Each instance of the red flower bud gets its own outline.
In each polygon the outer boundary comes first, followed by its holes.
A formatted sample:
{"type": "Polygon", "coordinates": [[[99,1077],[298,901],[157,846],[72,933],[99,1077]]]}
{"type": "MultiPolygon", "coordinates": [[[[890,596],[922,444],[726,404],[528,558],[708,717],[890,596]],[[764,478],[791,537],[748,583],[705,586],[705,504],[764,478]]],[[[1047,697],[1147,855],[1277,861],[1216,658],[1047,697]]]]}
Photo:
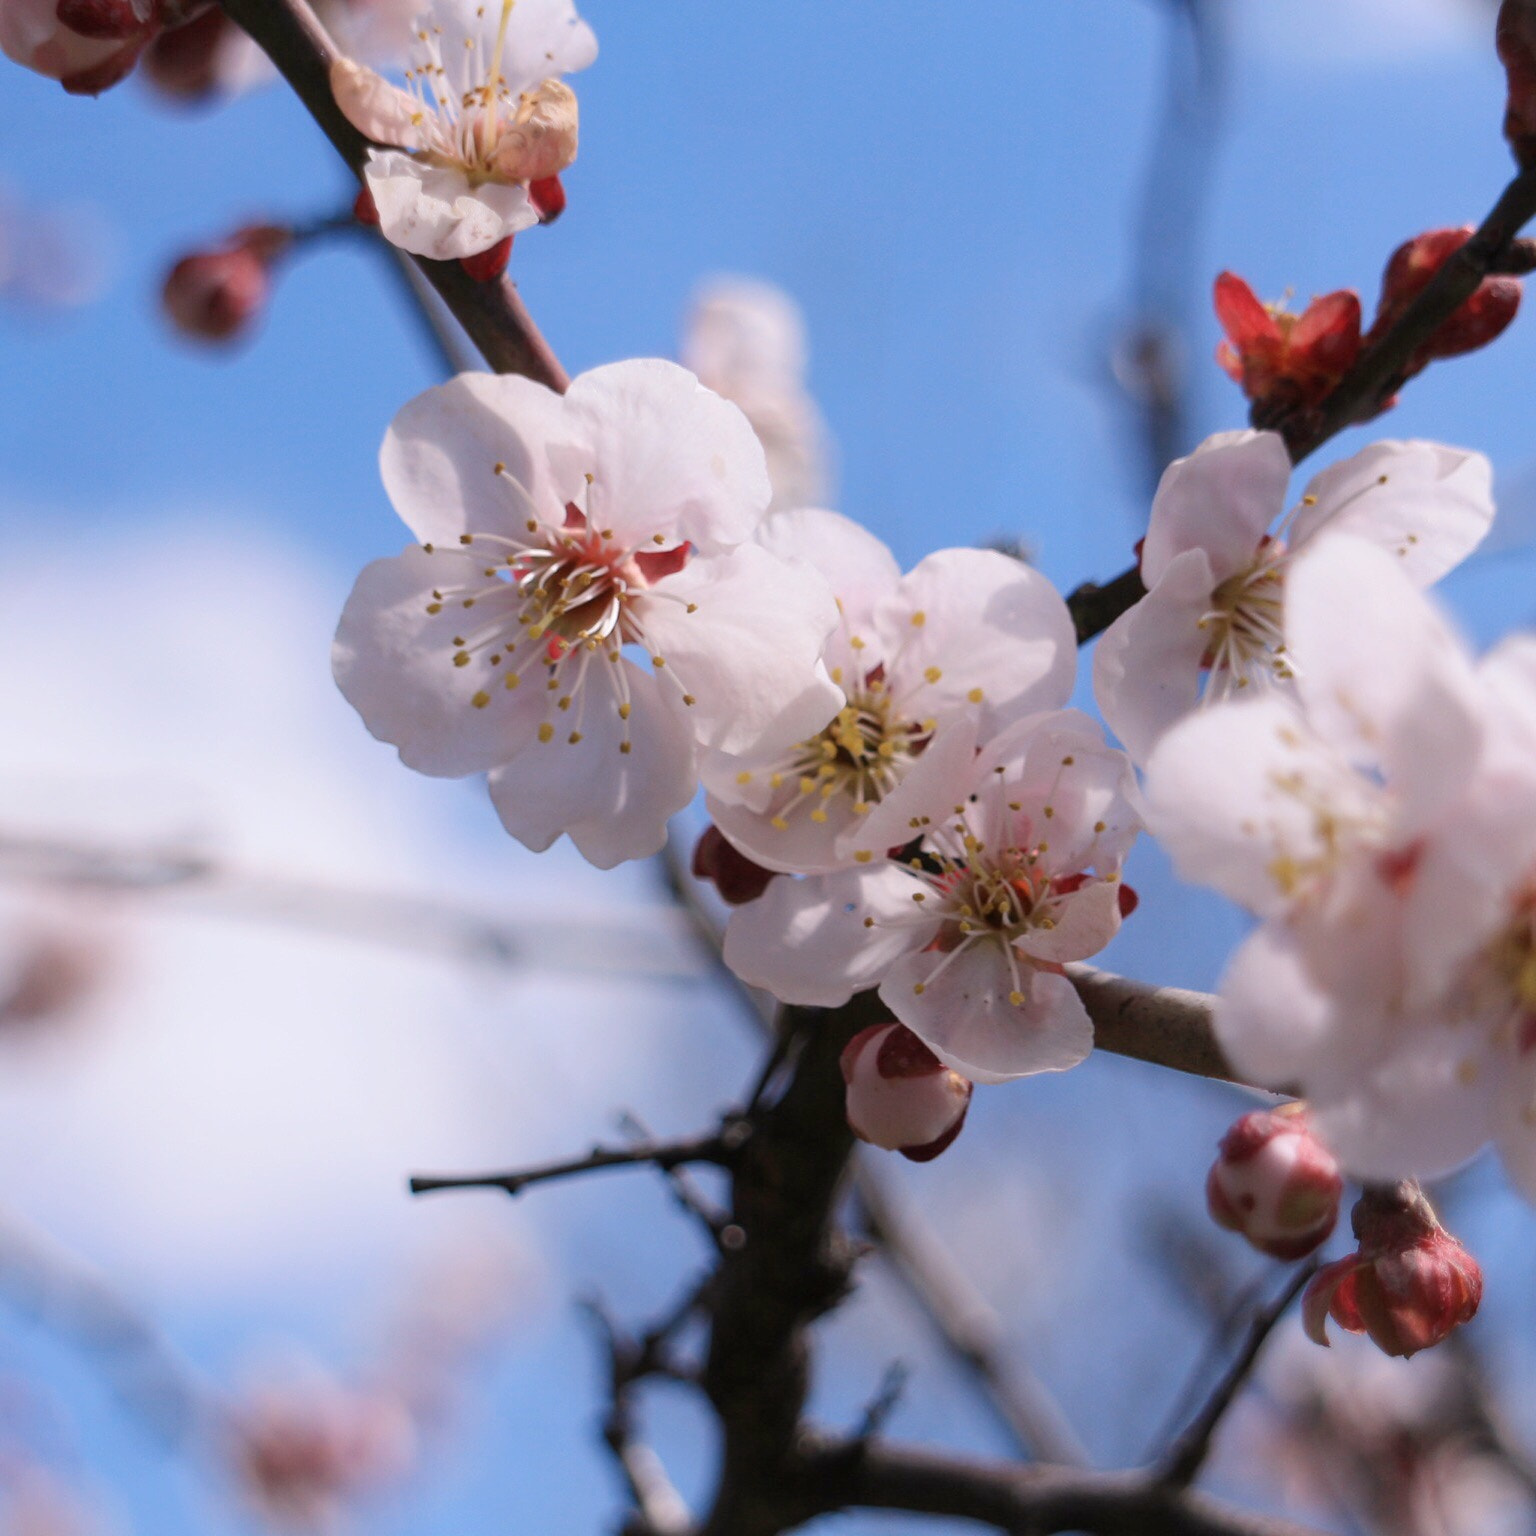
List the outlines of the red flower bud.
{"type": "Polygon", "coordinates": [[[371,189],[365,183],[359,190],[353,204],[353,215],[358,223],[376,228],[380,223],[380,218],[371,189]]]}
{"type": "Polygon", "coordinates": [[[132,0],[57,0],[56,17],[61,24],[84,37],[101,40],[123,41],[138,37],[152,25],[152,6],[138,5],[132,0]]]}
{"type": "Polygon", "coordinates": [[[692,872],[697,879],[714,881],[722,899],[730,905],[742,905],[758,899],[775,876],[773,872],[758,865],[730,843],[714,824],[710,824],[701,836],[693,853],[692,872]]]}
{"type": "Polygon", "coordinates": [[[1307,1287],[1303,1307],[1306,1331],[1314,1341],[1327,1346],[1326,1323],[1329,1317],[1349,1332],[1366,1333],[1387,1355],[1406,1357],[1443,1341],[1457,1326],[1472,1320],[1482,1299],[1483,1277],[1477,1261],[1443,1229],[1416,1184],[1410,1182],[1386,1190],[1367,1190],[1355,1207],[1351,1221],[1360,1246],[1356,1254],[1322,1268],[1307,1287]]]}
{"type": "Polygon", "coordinates": [[[509,262],[513,244],[513,236],[508,235],[487,250],[459,259],[461,267],[472,280],[479,282],[488,282],[498,280],[505,271],[509,262]]]}
{"type": "Polygon", "coordinates": [[[567,196],[558,174],[549,177],[537,179],[529,183],[529,196],[543,224],[553,223],[566,210],[567,196]]]}
{"type": "Polygon", "coordinates": [[[1351,290],[1340,290],[1313,300],[1299,316],[1260,302],[1247,282],[1232,272],[1222,272],[1216,280],[1214,294],[1216,312],[1228,339],[1218,347],[1217,361],[1242,388],[1246,396],[1276,413],[1315,405],[1331,391],[1355,361],[1361,346],[1361,310],[1358,296],[1351,290]]]}
{"type": "Polygon", "coordinates": [[[166,279],[162,295],[163,308],[173,325],[185,335],[201,340],[220,342],[231,340],[244,333],[265,309],[271,293],[271,266],[291,240],[288,231],[276,226],[252,226],[237,233],[225,248],[190,254],[175,264],[166,279]]]}
{"type": "Polygon", "coordinates": [[[1517,161],[1523,168],[1536,160],[1536,4],[1531,0],[1503,0],[1496,27],[1496,48],[1506,71],[1507,97],[1503,131],[1517,161]]]}
{"type": "MultiPolygon", "coordinates": [[[[1480,348],[1495,339],[1513,320],[1521,300],[1522,286],[1518,278],[1506,276],[1485,277],[1474,293],[1443,321],[1410,360],[1409,376],[1422,370],[1432,360],[1454,356],[1480,348]]],[[[1381,296],[1368,340],[1373,339],[1394,325],[1444,264],[1473,234],[1473,226],[1429,230],[1401,244],[1390,258],[1384,272],[1381,296]]]]}
{"type": "Polygon", "coordinates": [[[1207,1201],[1211,1216],[1221,1227],[1241,1233],[1258,1251],[1286,1261],[1304,1258],[1326,1240],[1336,1224],[1343,1185],[1336,1159],[1312,1131],[1304,1105],[1298,1103],[1244,1115],[1226,1132],[1207,1180],[1207,1201]]]}
{"type": "Polygon", "coordinates": [[[846,1086],[846,1110],[849,1126],[860,1139],[888,1150],[897,1150],[912,1161],[925,1162],[937,1157],[956,1139],[964,1124],[974,1085],[947,1067],[905,1025],[890,1023],[867,1028],[854,1037],[842,1052],[841,1067],[846,1086]]]}

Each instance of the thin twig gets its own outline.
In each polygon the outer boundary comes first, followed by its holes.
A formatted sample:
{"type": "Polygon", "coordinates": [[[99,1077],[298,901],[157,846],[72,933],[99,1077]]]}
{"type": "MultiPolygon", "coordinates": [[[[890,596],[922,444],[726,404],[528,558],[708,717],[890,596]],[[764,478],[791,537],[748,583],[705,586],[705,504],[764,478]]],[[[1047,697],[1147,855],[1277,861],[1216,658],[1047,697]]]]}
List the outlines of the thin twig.
{"type": "Polygon", "coordinates": [[[514,1197],[530,1185],[616,1168],[651,1166],[667,1173],[689,1162],[705,1162],[728,1167],[735,1153],[728,1150],[720,1131],[715,1131],[706,1136],[665,1143],[644,1143],[625,1148],[595,1148],[584,1157],[496,1174],[441,1176],[413,1176],[408,1183],[412,1194],[475,1188],[497,1188],[514,1197]]]}
{"type": "Polygon", "coordinates": [[[1251,1373],[1264,1346],[1277,1323],[1319,1267],[1315,1259],[1301,1266],[1291,1277],[1277,1299],[1256,1313],[1240,1350],[1188,1428],[1171,1447],[1158,1474],[1160,1482],[1171,1487],[1188,1487],[1205,1462],[1222,1420],[1251,1373]]]}

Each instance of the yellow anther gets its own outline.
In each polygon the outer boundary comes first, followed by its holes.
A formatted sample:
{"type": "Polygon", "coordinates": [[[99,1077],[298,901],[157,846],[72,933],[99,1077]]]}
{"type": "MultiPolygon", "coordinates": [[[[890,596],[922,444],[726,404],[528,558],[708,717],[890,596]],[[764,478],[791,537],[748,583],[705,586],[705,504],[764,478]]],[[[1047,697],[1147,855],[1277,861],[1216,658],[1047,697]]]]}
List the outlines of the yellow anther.
{"type": "Polygon", "coordinates": [[[620,749],[621,754],[627,755],[631,753],[632,749],[632,744],[628,739],[620,743],[620,749]]]}
{"type": "Polygon", "coordinates": [[[925,624],[926,620],[926,615],[924,611],[918,610],[913,613],[910,617],[910,623],[912,627],[919,628],[925,624]]]}
{"type": "Polygon", "coordinates": [[[942,674],[942,670],[935,666],[929,666],[924,673],[925,680],[930,684],[935,684],[940,681],[942,674]]]}
{"type": "Polygon", "coordinates": [[[478,709],[483,709],[490,703],[490,695],[486,692],[482,690],[475,693],[472,697],[471,702],[473,706],[478,709]]]}
{"type": "Polygon", "coordinates": [[[682,701],[685,706],[691,707],[696,704],[696,698],[690,694],[685,693],[682,697],[682,701]]]}
{"type": "Polygon", "coordinates": [[[750,771],[743,770],[736,775],[736,783],[739,785],[745,785],[751,782],[753,776],[750,771]]]}
{"type": "Polygon", "coordinates": [[[1094,823],[1094,829],[1095,833],[1103,833],[1107,828],[1107,823],[1101,820],[1094,823]]]}
{"type": "Polygon", "coordinates": [[[520,685],[520,678],[517,673],[511,672],[504,675],[504,687],[509,691],[516,688],[520,685]]]}
{"type": "Polygon", "coordinates": [[[546,721],[540,724],[537,732],[538,740],[542,743],[547,743],[552,740],[554,729],[552,724],[546,721]]]}
{"type": "Polygon", "coordinates": [[[462,667],[468,665],[470,661],[470,654],[464,650],[460,650],[453,655],[453,662],[456,667],[462,667]]]}
{"type": "Polygon", "coordinates": [[[574,745],[580,743],[583,738],[579,731],[572,731],[568,737],[568,744],[574,745]]]}
{"type": "Polygon", "coordinates": [[[771,824],[776,831],[788,831],[788,823],[782,816],[776,815],[771,820],[771,824]]]}
{"type": "Polygon", "coordinates": [[[1025,1000],[1023,994],[1016,990],[1009,992],[1009,1002],[1016,1007],[1022,1006],[1025,1000]]]}
{"type": "Polygon", "coordinates": [[[620,718],[627,721],[630,717],[632,705],[628,702],[621,702],[618,707],[618,713],[620,718]]]}
{"type": "Polygon", "coordinates": [[[429,555],[434,553],[434,547],[432,543],[429,542],[422,545],[423,551],[429,555]]]}
{"type": "Polygon", "coordinates": [[[980,704],[984,698],[984,693],[982,689],[978,687],[970,690],[967,695],[968,700],[974,704],[980,704]]]}
{"type": "Polygon", "coordinates": [[[506,472],[506,465],[504,461],[497,461],[494,466],[494,474],[500,476],[506,472]]]}
{"type": "Polygon", "coordinates": [[[870,862],[873,856],[872,850],[857,850],[854,854],[855,863],[866,864],[870,862]]]}
{"type": "Polygon", "coordinates": [[[434,602],[427,605],[426,610],[427,613],[434,616],[442,611],[443,605],[441,602],[434,602]]]}
{"type": "Polygon", "coordinates": [[[828,819],[827,811],[819,807],[810,813],[810,819],[813,823],[822,824],[826,823],[828,819]]]}
{"type": "Polygon", "coordinates": [[[922,995],[926,989],[925,984],[921,983],[916,983],[913,987],[914,995],[922,995]]]}
{"type": "Polygon", "coordinates": [[[663,668],[666,664],[664,658],[658,655],[654,655],[650,658],[654,668],[659,669],[663,668]]]}

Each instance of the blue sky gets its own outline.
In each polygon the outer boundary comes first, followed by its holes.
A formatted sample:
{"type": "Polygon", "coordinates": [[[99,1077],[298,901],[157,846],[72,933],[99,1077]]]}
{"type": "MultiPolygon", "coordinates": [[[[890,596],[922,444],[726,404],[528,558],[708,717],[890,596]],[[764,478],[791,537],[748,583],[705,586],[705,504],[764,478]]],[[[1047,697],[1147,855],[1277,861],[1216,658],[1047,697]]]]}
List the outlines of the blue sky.
{"type": "MultiPolygon", "coordinates": [[[[906,564],[937,546],[1019,534],[1062,587],[1123,568],[1146,512],[1140,468],[1103,378],[1105,341],[1124,314],[1134,260],[1134,212],[1160,88],[1166,16],[1151,0],[788,1],[772,6],[590,0],[602,57],[580,81],[584,142],[561,224],[519,238],[514,269],[530,306],[571,371],[618,357],[673,352],[690,291],[707,274],[736,271],[780,282],[807,311],[814,389],[839,445],[843,509],[888,539],[906,564]]],[[[157,276],[184,249],[251,218],[310,217],[350,196],[338,164],[294,100],[272,88],[210,112],[165,112],[132,85],[91,104],[7,66],[0,165],[30,200],[89,199],[110,222],[117,277],[103,301],[70,315],[0,314],[0,550],[9,564],[49,551],[100,578],[164,560],[171,622],[188,532],[272,551],[279,569],[302,574],[316,698],[326,696],[324,630],[360,565],[405,539],[377,483],[376,446],[394,410],[437,376],[377,264],[344,242],[296,260],[258,337],[226,358],[192,350],[167,335],[154,311],[157,276]]],[[[1386,253],[1418,229],[1478,219],[1510,174],[1489,32],[1457,20],[1455,0],[1401,0],[1389,29],[1371,0],[1249,0],[1236,5],[1209,220],[1188,278],[1196,435],[1241,424],[1241,399],[1209,359],[1218,337],[1204,297],[1215,271],[1232,266],[1266,296],[1354,285],[1370,300],[1386,253]]],[[[1191,1205],[1232,1099],[1109,1061],[1059,1079],[984,1095],[960,1149],[913,1181],[940,1210],[970,1191],[976,1162],[1004,1156],[1017,1171],[984,1186],[1017,1217],[1023,1250],[1044,1218],[1058,1223],[1048,1276],[982,1226],[955,1230],[1104,1458],[1134,1458],[1172,1395],[1168,1340],[1194,1353],[1200,1330],[1148,1273],[1128,1211],[1159,1180],[1191,1205]],[[1114,1351],[1089,1351],[1106,1316],[1118,1319],[1114,1351]]],[[[428,1491],[379,1531],[591,1533],[613,1499],[592,1435],[597,1377],[561,1297],[597,1278],[632,1305],[663,1298],[697,1255],[660,1195],[637,1182],[541,1198],[537,1226],[559,1283],[494,1380],[494,1404],[428,1491]]],[[[1536,326],[1528,316],[1494,349],[1420,378],[1376,435],[1432,436],[1487,452],[1507,485],[1536,461],[1529,406],[1536,326]]],[[[29,1339],[11,1347],[71,1405],[91,1453],[140,1530],[214,1530],[185,1476],[150,1459],[67,1353],[29,1339]]],[[[1185,985],[1211,985],[1239,919],[1212,899],[1177,889],[1149,847],[1132,870],[1147,902],[1111,957],[1125,971],[1185,985]]],[[[185,1347],[210,1365],[227,1363],[253,1334],[284,1328],[332,1343],[352,1297],[319,1273],[233,1302],[147,1293],[185,1347]]],[[[565,882],[596,891],[567,861],[537,867],[491,836],[486,816],[446,785],[409,790],[424,839],[441,835],[485,900],[565,882]]],[[[1480,642],[1532,617],[1532,552],[1519,547],[1456,574],[1444,594],[1480,642]]],[[[984,1420],[909,1329],[922,1387],[896,1419],[900,1431],[996,1449],[984,1420]]],[[[825,1389],[827,1410],[849,1416],[876,1385],[887,1346],[877,1296],[837,1327],[825,1389]]],[[[1478,1216],[1495,1248],[1488,1310],[1529,1283],[1531,1217],[1495,1193],[1478,1216]]],[[[686,1082],[698,1113],[729,1094],[747,1051],[733,1032],[713,1044],[686,1082]]],[[[702,1426],[681,1407],[661,1405],[661,1438],[692,1487],[702,1486],[702,1426]]],[[[344,760],[384,805],[402,769],[361,739],[344,760]]],[[[602,1129],[575,1112],[513,1150],[551,1156],[602,1129]]],[[[633,1095],[687,1121],[678,1084],[638,1083],[633,1095]]],[[[47,671],[48,639],[15,664],[47,671]]],[[[521,1017],[510,1018],[496,1048],[514,1051],[521,1017]]],[[[624,900],[645,892],[638,877],[615,877],[624,900]]],[[[337,698],[335,730],[362,734],[337,698]]],[[[849,1533],[901,1527],[849,1519],[849,1533]]]]}

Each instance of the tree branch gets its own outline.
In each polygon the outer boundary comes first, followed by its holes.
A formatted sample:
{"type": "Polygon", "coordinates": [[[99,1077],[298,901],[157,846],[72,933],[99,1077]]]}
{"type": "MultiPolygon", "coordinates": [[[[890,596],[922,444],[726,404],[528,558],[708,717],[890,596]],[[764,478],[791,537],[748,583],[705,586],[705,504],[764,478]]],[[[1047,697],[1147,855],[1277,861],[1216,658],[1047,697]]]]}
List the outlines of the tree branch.
{"type": "Polygon", "coordinates": [[[807,1446],[802,1466],[803,1497],[818,1510],[857,1508],[898,1510],[963,1519],[1022,1536],[1044,1536],[1060,1532],[1086,1532],[1096,1536],[1319,1536],[1316,1532],[1293,1523],[1240,1510],[1190,1490],[1168,1488],[1146,1474],[1096,1472],[987,1463],[901,1446],[847,1442],[807,1446]]]}
{"type": "Polygon", "coordinates": [[[744,1142],[748,1129],[743,1122],[731,1122],[720,1130],[703,1137],[666,1143],[641,1143],[625,1148],[595,1148],[584,1157],[497,1174],[438,1176],[413,1176],[408,1183],[412,1194],[475,1188],[496,1188],[514,1197],[528,1186],[602,1170],[645,1165],[668,1173],[688,1163],[706,1162],[729,1167],[744,1142]]]}
{"type": "MultiPolygon", "coordinates": [[[[305,0],[220,0],[223,9],[267,54],[354,174],[360,175],[370,145],[338,109],[330,87],[329,70],[337,51],[305,0]]],[[[481,283],[470,278],[458,263],[416,259],[417,265],[495,372],[521,374],[560,392],[568,386],[568,376],[532,320],[510,278],[481,283]]]]}
{"type": "Polygon", "coordinates": [[[1262,1350],[1277,1323],[1317,1270],[1316,1259],[1298,1268],[1278,1297],[1255,1314],[1241,1349],[1185,1432],[1175,1441],[1164,1460],[1158,1479],[1169,1487],[1186,1488],[1198,1474],[1210,1451],[1217,1429],[1254,1368],[1262,1350]]]}

